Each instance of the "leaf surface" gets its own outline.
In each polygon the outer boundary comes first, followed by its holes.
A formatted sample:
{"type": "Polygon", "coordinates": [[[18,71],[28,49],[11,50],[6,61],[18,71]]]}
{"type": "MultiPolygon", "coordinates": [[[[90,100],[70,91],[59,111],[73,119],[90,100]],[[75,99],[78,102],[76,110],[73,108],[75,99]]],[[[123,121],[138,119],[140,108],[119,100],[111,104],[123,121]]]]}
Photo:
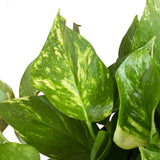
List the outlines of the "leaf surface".
{"type": "Polygon", "coordinates": [[[36,96],[36,92],[37,90],[32,86],[31,75],[31,71],[34,61],[32,61],[28,66],[25,71],[21,79],[19,90],[19,95],[20,97],[29,96],[36,96]]]}
{"type": "Polygon", "coordinates": [[[154,55],[153,57],[158,65],[160,71],[160,49],[159,44],[160,38],[160,34],[159,30],[160,26],[160,5],[159,0],[147,0],[146,3],[146,5],[143,14],[141,18],[138,26],[135,33],[134,38],[133,36],[131,51],[134,51],[139,48],[145,45],[152,37],[156,36],[156,39],[154,47],[154,55]]]}
{"type": "Polygon", "coordinates": [[[32,79],[34,87],[43,92],[47,97],[52,104],[59,110],[67,115],[76,119],[90,121],[99,121],[105,118],[111,114],[113,105],[113,83],[108,70],[97,55],[96,55],[95,51],[88,41],[84,39],[81,35],[73,31],[66,27],[66,20],[58,13],[50,32],[46,42],[39,56],[35,61],[32,71],[32,79]]]}
{"type": "Polygon", "coordinates": [[[16,131],[23,139],[27,144],[30,144],[37,148],[40,152],[50,157],[56,158],[62,160],[66,160],[67,158],[71,160],[82,160],[80,159],[88,160],[90,152],[93,142],[92,138],[85,123],[68,117],[56,110],[50,103],[45,96],[35,96],[31,97],[26,97],[1,103],[0,106],[0,114],[16,131]]]}
{"type": "Polygon", "coordinates": [[[133,37],[134,37],[135,33],[139,23],[138,19],[138,15],[137,17],[136,15],[132,23],[127,32],[123,38],[120,45],[119,50],[119,59],[120,59],[125,56],[129,54],[131,49],[133,37]]]}
{"type": "Polygon", "coordinates": [[[149,54],[154,55],[151,53],[153,44],[155,39],[150,40],[144,47],[137,50],[129,55],[124,61],[118,69],[116,73],[116,79],[118,87],[120,98],[120,107],[118,121],[116,129],[114,136],[114,140],[116,144],[122,148],[127,149],[131,149],[140,146],[145,146],[150,135],[151,127],[152,129],[152,124],[154,117],[155,109],[158,103],[160,95],[160,79],[157,67],[154,60],[149,54]]]}
{"type": "Polygon", "coordinates": [[[38,151],[33,147],[29,145],[23,145],[16,143],[6,143],[2,145],[0,145],[0,160],[40,160],[40,156],[38,151]]]}
{"type": "MultiPolygon", "coordinates": [[[[11,88],[7,84],[0,80],[0,102],[13,98],[14,98],[14,94],[11,88]]],[[[0,131],[3,132],[6,128],[8,125],[2,118],[0,115],[0,131]]]]}
{"type": "Polygon", "coordinates": [[[156,151],[149,150],[143,147],[139,147],[139,148],[141,155],[141,160],[160,160],[160,153],[156,151]]]}

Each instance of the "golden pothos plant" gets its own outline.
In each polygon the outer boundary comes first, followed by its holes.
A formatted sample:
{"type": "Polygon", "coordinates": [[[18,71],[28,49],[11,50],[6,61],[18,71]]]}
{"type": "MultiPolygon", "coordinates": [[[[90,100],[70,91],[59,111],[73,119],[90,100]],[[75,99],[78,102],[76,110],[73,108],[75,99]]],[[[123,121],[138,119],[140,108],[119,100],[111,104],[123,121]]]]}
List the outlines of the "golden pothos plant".
{"type": "Polygon", "coordinates": [[[66,26],[66,20],[58,12],[46,41],[38,57],[30,63],[25,71],[20,83],[19,98],[15,98],[11,88],[0,80],[0,160],[40,160],[39,152],[45,155],[51,160],[144,160],[160,160],[160,103],[159,105],[160,96],[160,0],[147,0],[143,15],[139,21],[137,15],[121,42],[117,59],[115,63],[110,66],[106,66],[98,56],[90,43],[79,34],[79,25],[74,23],[73,31],[66,26]],[[2,132],[6,128],[7,124],[11,125],[14,129],[20,143],[14,143],[10,142],[3,136],[2,132]],[[39,95],[40,91],[44,95],[39,95]],[[98,127],[101,123],[102,128],[98,127]]]}

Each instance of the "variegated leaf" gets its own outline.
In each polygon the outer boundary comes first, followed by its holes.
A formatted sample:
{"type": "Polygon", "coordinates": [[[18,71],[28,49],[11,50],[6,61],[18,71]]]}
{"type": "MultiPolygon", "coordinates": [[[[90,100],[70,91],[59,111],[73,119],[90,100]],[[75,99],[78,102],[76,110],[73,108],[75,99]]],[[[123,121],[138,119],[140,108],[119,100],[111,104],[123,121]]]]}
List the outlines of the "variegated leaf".
{"type": "MultiPolygon", "coordinates": [[[[116,79],[118,87],[120,98],[120,107],[118,121],[116,129],[114,136],[114,140],[117,145],[125,149],[129,149],[140,146],[145,146],[149,138],[151,129],[153,120],[154,122],[154,115],[155,109],[159,100],[160,94],[160,79],[159,75],[158,68],[153,59],[149,54],[152,50],[153,43],[154,43],[153,39],[142,48],[137,50],[129,55],[124,61],[118,69],[116,73],[116,79]]],[[[153,55],[153,53],[150,54],[153,55]]]]}
{"type": "Polygon", "coordinates": [[[52,104],[59,110],[64,113],[68,116],[81,120],[92,121],[99,121],[111,114],[113,105],[113,83],[108,70],[100,59],[96,54],[95,51],[89,42],[86,40],[79,34],[69,29],[66,25],[66,20],[58,13],[50,32],[46,42],[39,56],[35,61],[33,65],[32,72],[32,79],[34,87],[43,92],[47,97],[52,104]]]}
{"type": "Polygon", "coordinates": [[[25,142],[35,147],[42,153],[50,157],[61,160],[67,160],[65,159],[74,160],[88,160],[90,155],[91,148],[93,144],[93,140],[88,130],[86,123],[69,117],[56,110],[51,104],[45,96],[32,96],[30,97],[25,97],[4,102],[0,103],[0,114],[16,131],[25,142]]]}
{"type": "Polygon", "coordinates": [[[160,4],[159,0],[146,0],[146,5],[144,11],[137,28],[133,38],[132,43],[131,51],[134,51],[139,48],[143,46],[154,36],[156,36],[156,39],[154,47],[154,55],[153,57],[159,67],[159,72],[160,70],[160,49],[159,44],[160,38],[160,34],[159,30],[160,26],[159,20],[160,22],[160,4]]]}
{"type": "Polygon", "coordinates": [[[141,155],[141,160],[160,160],[160,153],[157,151],[153,151],[143,147],[141,147],[139,148],[141,155]]]}

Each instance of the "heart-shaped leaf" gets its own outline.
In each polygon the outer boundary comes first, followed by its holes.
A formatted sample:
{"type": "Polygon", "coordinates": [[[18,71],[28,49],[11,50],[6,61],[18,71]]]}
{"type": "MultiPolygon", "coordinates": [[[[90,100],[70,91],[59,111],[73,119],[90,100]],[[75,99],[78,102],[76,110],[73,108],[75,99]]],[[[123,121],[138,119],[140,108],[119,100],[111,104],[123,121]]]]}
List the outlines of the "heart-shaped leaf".
{"type": "Polygon", "coordinates": [[[95,51],[89,42],[86,40],[79,34],[69,29],[66,25],[66,20],[58,13],[50,32],[46,42],[39,56],[35,61],[33,65],[32,72],[32,78],[34,87],[43,92],[47,97],[52,104],[59,110],[67,115],[76,119],[83,120],[88,122],[98,121],[102,120],[111,114],[113,105],[113,83],[108,70],[97,55],[96,55],[95,51]]]}
{"type": "Polygon", "coordinates": [[[92,137],[91,137],[87,127],[85,123],[68,117],[56,110],[44,96],[35,96],[31,97],[26,97],[19,99],[14,99],[0,104],[0,114],[18,133],[23,139],[27,143],[32,145],[38,149],[42,153],[56,159],[64,160],[68,159],[73,160],[88,160],[90,155],[90,151],[92,147],[93,141],[92,137]]]}
{"type": "Polygon", "coordinates": [[[0,145],[0,160],[40,160],[40,156],[38,151],[33,147],[29,145],[23,145],[16,143],[6,143],[2,145],[0,145]]]}
{"type": "Polygon", "coordinates": [[[116,79],[118,87],[120,98],[120,107],[118,121],[116,129],[114,136],[114,140],[117,145],[125,149],[129,149],[140,146],[145,146],[149,138],[152,125],[152,123],[154,120],[154,113],[160,97],[160,78],[159,73],[157,68],[158,68],[153,59],[149,54],[153,55],[152,49],[154,42],[154,38],[142,48],[137,50],[129,55],[124,61],[118,69],[116,73],[116,79]]]}

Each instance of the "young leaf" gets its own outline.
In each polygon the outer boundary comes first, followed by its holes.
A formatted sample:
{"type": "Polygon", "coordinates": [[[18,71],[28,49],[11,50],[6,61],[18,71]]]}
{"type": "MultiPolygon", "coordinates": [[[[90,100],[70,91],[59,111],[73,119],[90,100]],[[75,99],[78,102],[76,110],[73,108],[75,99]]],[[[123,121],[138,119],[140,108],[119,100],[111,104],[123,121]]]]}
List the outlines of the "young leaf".
{"type": "Polygon", "coordinates": [[[8,99],[14,98],[14,94],[10,86],[5,83],[4,82],[0,80],[0,102],[1,102],[8,99]]]}
{"type": "Polygon", "coordinates": [[[129,54],[131,49],[132,41],[133,38],[135,34],[137,27],[139,23],[138,19],[138,15],[137,17],[136,15],[130,27],[125,35],[122,40],[121,45],[120,43],[119,54],[119,59],[120,59],[125,56],[129,54]]]}
{"type": "Polygon", "coordinates": [[[40,156],[38,151],[33,147],[29,145],[23,145],[16,143],[6,143],[2,145],[0,145],[0,160],[40,160],[40,156]]]}
{"type": "Polygon", "coordinates": [[[118,69],[116,73],[116,79],[118,87],[120,98],[120,107],[118,121],[116,129],[114,136],[114,140],[117,145],[125,149],[129,149],[140,146],[145,146],[150,134],[152,122],[153,118],[154,120],[154,115],[155,109],[158,103],[160,95],[160,79],[158,71],[157,66],[152,58],[149,54],[150,52],[148,49],[152,50],[153,43],[154,43],[153,39],[142,48],[137,50],[129,55],[124,61],[118,69]]]}
{"type": "Polygon", "coordinates": [[[104,150],[109,141],[110,137],[109,133],[107,131],[101,130],[100,130],[97,135],[92,149],[91,154],[91,160],[99,160],[99,158],[104,150]]]}
{"type": "Polygon", "coordinates": [[[160,71],[160,55],[159,57],[160,49],[159,44],[160,38],[160,34],[159,30],[160,26],[159,20],[160,22],[160,5],[159,0],[147,0],[146,2],[146,6],[144,10],[143,14],[141,18],[138,26],[136,30],[135,34],[133,38],[132,44],[131,51],[134,51],[139,48],[143,46],[154,36],[156,36],[156,39],[154,47],[154,55],[153,57],[158,65],[160,71]]]}
{"type": "Polygon", "coordinates": [[[58,13],[50,32],[46,42],[39,56],[35,61],[33,65],[32,72],[32,79],[34,87],[43,92],[47,97],[52,104],[59,110],[68,116],[75,118],[75,119],[84,120],[88,122],[94,122],[102,120],[111,114],[113,105],[113,83],[108,70],[96,54],[93,48],[88,41],[84,39],[81,35],[73,31],[66,27],[66,20],[58,13]]]}
{"type": "Polygon", "coordinates": [[[0,106],[0,115],[14,128],[27,144],[30,144],[37,148],[40,152],[50,157],[56,158],[62,160],[70,159],[71,160],[89,160],[90,152],[93,142],[92,138],[85,123],[68,117],[64,115],[55,109],[50,103],[45,96],[34,96],[32,97],[26,97],[1,103],[0,106]]]}
{"type": "MultiPolygon", "coordinates": [[[[0,102],[13,98],[14,98],[14,95],[12,90],[7,84],[0,80],[0,102]]],[[[8,125],[2,118],[0,115],[0,131],[3,132],[5,130],[8,125]]]]}
{"type": "Polygon", "coordinates": [[[32,66],[34,62],[33,60],[28,66],[25,71],[21,79],[19,91],[19,95],[20,97],[29,96],[36,96],[36,92],[37,90],[32,86],[31,77],[31,72],[32,66]]]}
{"type": "Polygon", "coordinates": [[[141,160],[160,160],[160,152],[154,151],[149,150],[143,147],[139,147],[139,148],[141,155],[141,160]]]}

